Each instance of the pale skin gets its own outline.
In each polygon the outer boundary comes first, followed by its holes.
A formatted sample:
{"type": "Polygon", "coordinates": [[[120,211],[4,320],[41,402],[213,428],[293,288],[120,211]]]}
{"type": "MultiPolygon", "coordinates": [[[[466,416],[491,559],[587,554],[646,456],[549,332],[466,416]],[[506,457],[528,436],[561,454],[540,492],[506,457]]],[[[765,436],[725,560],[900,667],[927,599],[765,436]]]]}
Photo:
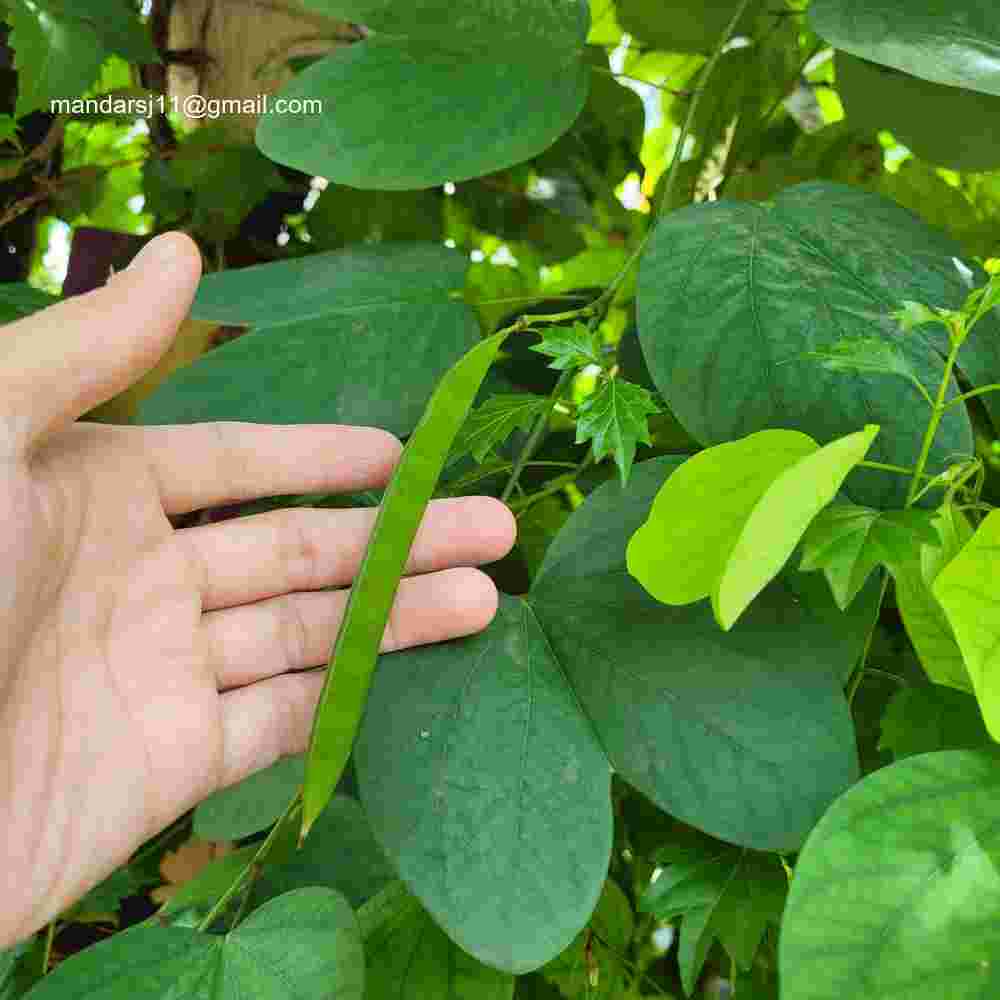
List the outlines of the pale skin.
{"type": "MultiPolygon", "coordinates": [[[[166,351],[190,305],[200,273],[200,256],[189,238],[172,232],[154,240],[131,268],[112,277],[107,286],[0,328],[0,856],[3,862],[0,947],[6,947],[44,926],[124,861],[140,844],[206,797],[287,755],[304,751],[325,671],[303,671],[326,663],[346,602],[347,588],[360,562],[374,520],[372,510],[286,509],[177,530],[168,516],[261,496],[374,489],[386,484],[401,451],[399,440],[379,429],[336,425],[275,426],[245,423],[126,428],[78,421],[79,417],[135,382],[166,351]]],[[[493,620],[499,599],[492,581],[476,567],[504,556],[515,540],[514,518],[503,504],[485,496],[432,502],[418,532],[383,641],[386,652],[474,633],[493,620]]]]}

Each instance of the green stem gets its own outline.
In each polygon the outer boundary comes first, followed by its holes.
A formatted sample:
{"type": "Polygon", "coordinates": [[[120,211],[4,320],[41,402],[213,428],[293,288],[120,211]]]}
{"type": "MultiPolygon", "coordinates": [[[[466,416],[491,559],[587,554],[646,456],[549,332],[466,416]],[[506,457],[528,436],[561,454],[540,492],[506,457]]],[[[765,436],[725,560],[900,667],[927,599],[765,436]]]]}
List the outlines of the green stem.
{"type": "Polygon", "coordinates": [[[962,394],[948,401],[944,405],[944,409],[948,409],[954,406],[962,403],[969,399],[994,391],[1000,390],[1000,384],[989,384],[962,394]]]}
{"type": "MultiPolygon", "coordinates": [[[[914,470],[906,467],[885,463],[863,460],[857,464],[862,467],[885,471],[893,472],[910,477],[914,476],[914,470]]],[[[925,473],[920,477],[926,479],[933,479],[934,477],[925,473]]]]}
{"type": "Polygon", "coordinates": [[[918,492],[921,478],[923,478],[930,451],[944,412],[946,408],[945,397],[950,384],[960,344],[959,338],[955,338],[947,359],[930,418],[924,436],[919,456],[915,467],[904,507],[908,508],[912,506],[918,492]]]}
{"type": "Polygon", "coordinates": [[[43,944],[40,975],[45,976],[48,972],[48,970],[55,933],[56,920],[52,920],[47,925],[43,944]]]}
{"type": "Polygon", "coordinates": [[[257,873],[266,859],[284,826],[291,821],[301,807],[302,797],[300,789],[270,832],[254,856],[195,929],[203,933],[212,925],[232,899],[243,887],[249,874],[251,888],[257,873]]]}
{"type": "Polygon", "coordinates": [[[877,627],[880,613],[887,591],[890,578],[888,572],[884,570],[881,588],[877,602],[875,620],[869,632],[857,667],[850,679],[846,693],[849,708],[853,705],[853,700],[865,674],[868,656],[869,656],[874,635],[877,627]]]}
{"type": "MultiPolygon", "coordinates": [[[[476,470],[451,483],[445,485],[441,488],[449,495],[458,495],[458,492],[480,481],[512,470],[514,462],[505,462],[487,466],[481,466],[476,470]]],[[[530,461],[525,464],[525,468],[556,468],[576,470],[578,467],[576,463],[552,461],[530,461]]]]}
{"type": "Polygon", "coordinates": [[[261,866],[252,862],[250,874],[239,908],[230,926],[230,932],[239,925],[247,909],[253,890],[255,884],[262,870],[261,866]]]}
{"type": "Polygon", "coordinates": [[[549,397],[548,404],[536,420],[528,439],[517,458],[510,477],[500,497],[501,502],[506,502],[518,483],[519,478],[525,466],[537,447],[547,425],[553,409],[573,376],[573,369],[567,369],[561,373],[558,380],[549,397]]]}
{"type": "Polygon", "coordinates": [[[576,465],[571,472],[558,477],[548,483],[539,491],[509,504],[510,509],[520,515],[537,502],[564,489],[576,481],[581,471],[593,461],[593,451],[591,447],[584,460],[576,465]]]}

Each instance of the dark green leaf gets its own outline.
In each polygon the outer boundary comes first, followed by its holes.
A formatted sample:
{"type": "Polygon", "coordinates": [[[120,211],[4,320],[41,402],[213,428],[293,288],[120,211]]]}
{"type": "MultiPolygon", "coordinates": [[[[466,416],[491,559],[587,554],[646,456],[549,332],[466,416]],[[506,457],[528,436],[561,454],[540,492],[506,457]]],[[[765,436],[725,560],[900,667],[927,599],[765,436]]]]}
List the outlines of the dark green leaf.
{"type": "Polygon", "coordinates": [[[319,250],[334,249],[352,244],[400,241],[439,241],[443,239],[443,214],[441,194],[432,191],[382,192],[363,191],[344,185],[331,185],[322,194],[314,208],[309,212],[307,225],[314,244],[319,250]]]}
{"type": "Polygon", "coordinates": [[[48,294],[26,283],[2,283],[0,287],[0,324],[11,322],[40,310],[59,301],[59,298],[48,294]]]}
{"type": "Polygon", "coordinates": [[[141,63],[159,62],[159,57],[133,9],[123,0],[73,0],[72,4],[54,0],[10,0],[9,20],[13,28],[9,42],[15,53],[15,67],[18,72],[18,96],[15,114],[18,119],[34,110],[48,109],[50,100],[60,98],[77,98],[96,81],[103,60],[113,52],[131,61],[141,63]]]}
{"type": "Polygon", "coordinates": [[[366,1000],[512,1000],[515,977],[481,964],[463,951],[444,934],[401,882],[392,882],[360,909],[358,917],[364,939],[366,963],[366,1000]]]}
{"type": "Polygon", "coordinates": [[[969,694],[943,685],[904,686],[893,695],[882,716],[879,748],[890,751],[897,759],[917,754],[935,751],[985,747],[991,743],[975,698],[969,694]]]}
{"type": "Polygon", "coordinates": [[[937,546],[940,540],[933,526],[934,513],[922,510],[879,511],[853,505],[833,505],[820,513],[807,530],[803,538],[802,571],[822,570],[830,586],[839,607],[844,609],[852,602],[877,566],[898,567],[919,559],[921,545],[937,546]]]}
{"type": "Polygon", "coordinates": [[[613,455],[623,484],[627,482],[634,461],[637,443],[652,444],[647,417],[651,414],[658,413],[660,408],[650,391],[619,378],[604,377],[596,391],[585,399],[578,409],[576,444],[593,441],[594,460],[599,461],[606,455],[613,455]]]}
{"type": "MultiPolygon", "coordinates": [[[[913,467],[928,416],[926,401],[909,382],[866,373],[827,372],[805,364],[777,364],[845,337],[875,337],[898,345],[909,367],[925,386],[937,387],[943,375],[943,358],[949,349],[946,330],[929,326],[902,338],[890,314],[906,299],[958,309],[968,291],[953,261],[961,254],[956,244],[885,198],[844,186],[815,182],[786,189],[770,204],[718,202],[687,207],[660,220],[640,265],[638,301],[640,340],[652,377],[667,403],[694,438],[707,444],[721,443],[767,427],[786,427],[804,432],[822,443],[874,422],[882,428],[869,457],[877,461],[913,467]]],[[[1000,368],[1000,318],[990,316],[965,344],[962,367],[973,385],[993,381],[1000,368]]],[[[879,508],[901,506],[906,494],[905,478],[861,468],[850,475],[844,488],[852,500],[879,508]]],[[[930,473],[939,472],[955,454],[972,453],[971,424],[960,406],[946,414],[930,454],[930,473]]],[[[989,395],[985,404],[1000,414],[989,395]]]]}
{"type": "Polygon", "coordinates": [[[329,670],[314,717],[303,791],[303,837],[329,801],[347,762],[364,709],[372,673],[401,575],[414,538],[449,451],[486,374],[507,334],[500,332],[474,346],[447,372],[436,388],[405,449],[386,490],[362,564],[354,580],[331,657],[336,669],[329,670]]]}
{"type": "Polygon", "coordinates": [[[603,360],[595,333],[582,323],[575,323],[569,327],[552,326],[545,330],[542,342],[529,349],[555,359],[549,362],[548,367],[557,370],[565,370],[595,365],[603,367],[603,360]]]}
{"type": "Polygon", "coordinates": [[[997,927],[1000,920],[1000,752],[982,750],[924,754],[898,762],[871,774],[839,799],[812,832],[796,864],[779,943],[782,1000],[941,1000],[980,1000],[1000,993],[1000,965],[997,961],[997,927]]]}
{"type": "MultiPolygon", "coordinates": [[[[992,126],[1000,113],[1000,89],[995,93],[983,93],[934,82],[840,52],[836,56],[837,88],[850,123],[860,128],[889,129],[898,141],[912,150],[915,155],[931,163],[962,171],[986,171],[1000,166],[1000,137],[992,126]]],[[[998,55],[1000,59],[1000,36],[998,32],[998,55]]],[[[1000,66],[998,62],[998,83],[1000,79],[1000,66]]]]}
{"type": "Polygon", "coordinates": [[[546,398],[530,394],[506,394],[492,397],[470,413],[456,438],[450,458],[454,459],[470,452],[478,463],[483,463],[496,446],[504,442],[517,428],[528,431],[536,419],[550,405],[546,398]]]}
{"type": "Polygon", "coordinates": [[[601,998],[616,1000],[623,996],[628,978],[627,955],[633,938],[634,918],[630,903],[616,883],[609,879],[605,885],[595,910],[587,927],[581,931],[567,949],[540,970],[542,975],[555,985],[567,1000],[597,1000],[601,998]]]}
{"type": "MultiPolygon", "coordinates": [[[[714,47],[739,5],[738,0],[617,0],[617,16],[621,27],[641,41],[670,52],[688,51],[707,52],[714,47]]],[[[758,11],[763,5],[762,0],[752,0],[750,8],[737,26],[736,34],[747,34],[758,11]]]]}
{"type": "Polygon", "coordinates": [[[427,244],[401,244],[349,249],[209,275],[202,280],[192,311],[194,318],[230,324],[253,324],[252,332],[211,351],[170,377],[140,406],[138,422],[148,424],[232,420],[283,423],[342,423],[380,426],[402,436],[411,432],[441,375],[478,339],[476,321],[467,306],[449,298],[449,291],[461,288],[467,260],[452,250],[427,244]]]}
{"type": "Polygon", "coordinates": [[[504,0],[485,5],[473,0],[434,0],[406,8],[386,0],[309,0],[309,6],[338,19],[362,23],[373,31],[365,41],[343,48],[300,73],[281,93],[282,98],[323,100],[322,116],[268,113],[259,124],[256,141],[265,154],[281,163],[357,187],[390,190],[416,189],[480,176],[523,161],[545,150],[570,126],[586,102],[590,70],[582,55],[590,17],[586,0],[539,4],[526,0],[504,0]]]}
{"type": "Polygon", "coordinates": [[[303,845],[283,862],[265,867],[255,886],[253,899],[258,903],[294,889],[317,885],[337,890],[355,907],[361,906],[395,877],[395,873],[372,834],[370,826],[359,803],[347,796],[335,795],[320,815],[303,845]]]}
{"type": "Polygon", "coordinates": [[[301,753],[283,758],[274,764],[257,772],[240,782],[217,792],[201,803],[194,812],[193,831],[200,837],[207,840],[237,840],[263,830],[273,824],[283,813],[301,785],[305,770],[305,759],[301,753]]]}
{"type": "Polygon", "coordinates": [[[285,1000],[289,997],[327,997],[331,1000],[362,1000],[364,993],[364,959],[357,921],[346,901],[332,890],[310,887],[277,898],[252,914],[227,936],[209,935],[184,927],[137,926],[89,948],[58,965],[30,994],[33,1000],[65,1000],[69,997],[86,997],[90,1000],[130,1000],[139,988],[144,997],[207,1000],[251,996],[258,1000],[285,1000]]]}
{"type": "Polygon", "coordinates": [[[918,77],[955,87],[963,87],[1000,96],[1000,25],[993,0],[958,0],[945,4],[912,3],[907,0],[814,0],[809,9],[810,23],[819,35],[837,48],[873,62],[893,67],[918,77]]]}

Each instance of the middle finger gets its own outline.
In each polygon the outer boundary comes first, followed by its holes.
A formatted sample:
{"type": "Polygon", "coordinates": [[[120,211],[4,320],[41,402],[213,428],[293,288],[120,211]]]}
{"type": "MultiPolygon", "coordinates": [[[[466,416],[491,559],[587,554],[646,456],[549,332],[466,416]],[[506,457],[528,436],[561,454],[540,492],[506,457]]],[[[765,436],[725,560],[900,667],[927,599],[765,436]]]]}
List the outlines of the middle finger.
{"type": "MultiPolygon", "coordinates": [[[[213,524],[175,530],[175,538],[184,548],[199,584],[204,611],[241,605],[280,595],[350,584],[360,566],[378,509],[323,509],[299,508],[272,511],[213,524]]],[[[516,527],[513,516],[504,504],[490,497],[479,496],[431,501],[426,511],[405,566],[406,574],[427,573],[457,566],[476,566],[494,561],[505,555],[513,544],[516,527]]]]}

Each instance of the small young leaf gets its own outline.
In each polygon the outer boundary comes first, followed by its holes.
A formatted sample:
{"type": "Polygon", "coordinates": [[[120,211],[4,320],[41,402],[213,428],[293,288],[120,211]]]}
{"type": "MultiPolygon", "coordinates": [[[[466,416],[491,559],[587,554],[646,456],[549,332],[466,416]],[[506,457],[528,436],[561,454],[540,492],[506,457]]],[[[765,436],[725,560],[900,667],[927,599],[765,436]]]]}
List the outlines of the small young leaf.
{"type": "Polygon", "coordinates": [[[547,355],[553,358],[548,367],[552,369],[563,370],[585,367],[592,364],[603,367],[603,362],[595,334],[585,324],[576,323],[569,327],[551,327],[546,330],[543,341],[539,344],[532,346],[530,350],[547,355]]]}
{"type": "Polygon", "coordinates": [[[576,440],[577,445],[593,439],[594,460],[598,461],[607,454],[613,454],[618,467],[622,484],[626,484],[635,456],[637,442],[652,444],[648,423],[648,415],[659,412],[660,408],[651,393],[641,387],[617,378],[605,378],[595,393],[587,397],[579,407],[576,440]]]}
{"type": "Polygon", "coordinates": [[[1000,510],[994,510],[987,516],[971,539],[937,576],[931,589],[944,611],[953,630],[989,732],[994,739],[1000,740],[1000,510]]]}
{"type": "Polygon", "coordinates": [[[492,397],[470,413],[456,438],[449,459],[456,459],[468,452],[480,463],[484,463],[491,450],[503,442],[518,428],[528,431],[535,419],[547,408],[549,402],[546,398],[531,394],[505,394],[492,397]]]}
{"type": "Polygon", "coordinates": [[[892,374],[906,378],[931,402],[929,394],[918,378],[898,345],[878,337],[857,336],[844,338],[834,343],[806,353],[800,357],[817,361],[828,371],[892,374]]]}
{"type": "Polygon", "coordinates": [[[687,851],[684,860],[669,865],[640,898],[640,908],[665,920],[683,917],[679,956],[683,983],[688,995],[692,993],[713,938],[718,938],[735,963],[742,969],[750,968],[768,924],[779,925],[787,890],[787,878],[777,856],[749,851],[717,842],[704,846],[699,852],[687,851]]]}
{"type": "Polygon", "coordinates": [[[946,325],[944,319],[938,310],[918,302],[906,300],[903,304],[903,308],[890,313],[891,317],[895,319],[904,332],[908,333],[919,326],[935,323],[946,325]]]}
{"type": "Polygon", "coordinates": [[[361,567],[356,575],[333,650],[331,663],[314,717],[303,791],[303,839],[331,798],[348,759],[362,715],[380,644],[409,550],[448,453],[487,372],[506,336],[506,331],[482,341],[466,353],[442,378],[406,447],[385,494],[361,567]]]}
{"type": "Polygon", "coordinates": [[[940,545],[940,540],[933,526],[934,512],[914,508],[898,511],[881,511],[854,505],[834,505],[821,512],[803,535],[803,554],[800,569],[804,571],[822,570],[841,609],[847,609],[877,565],[896,566],[919,559],[920,545],[940,545]]]}

